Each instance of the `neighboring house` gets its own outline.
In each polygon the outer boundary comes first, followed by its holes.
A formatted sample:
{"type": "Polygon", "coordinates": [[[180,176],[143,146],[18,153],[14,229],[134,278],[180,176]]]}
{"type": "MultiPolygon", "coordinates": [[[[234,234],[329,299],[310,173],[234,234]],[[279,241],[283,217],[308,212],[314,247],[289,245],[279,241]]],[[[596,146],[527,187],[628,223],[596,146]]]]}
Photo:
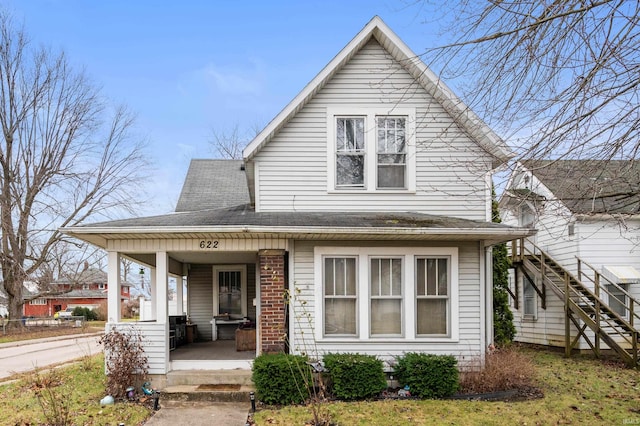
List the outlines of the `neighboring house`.
{"type": "MultiPolygon", "coordinates": [[[[537,234],[529,240],[537,246],[537,251],[553,258],[557,264],[579,281],[613,311],[633,326],[629,311],[634,299],[640,298],[640,211],[640,163],[630,161],[560,160],[522,161],[511,176],[500,203],[504,223],[537,228],[537,234]]],[[[555,296],[532,270],[520,275],[512,290],[517,299],[513,301],[518,341],[557,346],[566,346],[564,299],[555,296]]],[[[576,347],[589,348],[588,342],[583,338],[576,347]]],[[[571,338],[578,334],[575,324],[571,323],[571,338]]],[[[586,317],[580,324],[590,321],[586,317]]],[[[589,314],[594,317],[593,309],[589,314]]]]}
{"type": "MultiPolygon", "coordinates": [[[[150,373],[159,376],[182,369],[250,368],[250,362],[216,358],[216,343],[232,336],[226,329],[246,320],[257,323],[255,354],[287,350],[296,353],[356,352],[374,354],[389,360],[407,351],[455,355],[463,366],[483,362],[487,346],[492,343],[492,318],[491,245],[533,234],[533,230],[491,223],[491,171],[512,156],[506,145],[441,82],[377,16],[299,93],[243,151],[243,160],[192,160],[175,213],[65,228],[63,232],[106,249],[109,256],[109,300],[118,296],[119,258],[124,255],[152,269],[153,321],[135,324],[147,337],[150,373]],[[213,342],[207,359],[175,359],[169,349],[173,323],[184,320],[167,318],[167,284],[169,276],[186,277],[188,317],[197,327],[199,340],[213,342]]],[[[110,327],[121,327],[119,305],[109,303],[110,327]]]]}
{"type": "MultiPolygon", "coordinates": [[[[68,308],[83,307],[94,309],[107,302],[108,285],[106,272],[94,269],[89,269],[79,274],[78,279],[61,278],[50,283],[50,291],[33,300],[33,291],[25,290],[23,310],[24,317],[51,317],[57,312],[68,308]]],[[[120,302],[130,299],[130,285],[122,282],[120,293],[120,302]]]]}

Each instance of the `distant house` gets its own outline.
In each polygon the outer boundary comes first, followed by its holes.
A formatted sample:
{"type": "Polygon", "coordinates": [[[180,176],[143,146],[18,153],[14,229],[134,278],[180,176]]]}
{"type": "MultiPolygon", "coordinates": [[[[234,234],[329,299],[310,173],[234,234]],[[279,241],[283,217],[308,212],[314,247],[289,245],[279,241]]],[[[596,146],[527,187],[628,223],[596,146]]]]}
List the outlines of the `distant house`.
{"type": "MultiPolygon", "coordinates": [[[[57,312],[68,308],[83,307],[95,309],[102,305],[107,303],[108,283],[106,272],[94,269],[90,269],[81,273],[76,279],[62,278],[52,282],[49,293],[35,299],[31,299],[32,292],[26,291],[24,296],[23,315],[33,317],[47,317],[52,316],[57,312]]],[[[130,285],[124,282],[121,286],[120,297],[121,301],[128,300],[130,296],[130,285]]]]}
{"type": "MultiPolygon", "coordinates": [[[[106,249],[109,257],[109,299],[119,296],[120,256],[126,256],[152,269],[152,320],[134,324],[147,337],[150,373],[159,377],[178,370],[237,368],[249,369],[254,355],[277,351],[302,352],[311,344],[317,353],[352,352],[374,354],[388,360],[407,351],[455,355],[462,365],[483,362],[487,346],[492,343],[492,294],[491,245],[530,235],[534,230],[491,223],[491,172],[511,157],[509,149],[483,122],[462,103],[378,17],[373,18],[243,151],[243,160],[192,160],[175,213],[64,228],[63,232],[106,249]],[[173,356],[171,341],[179,338],[184,320],[197,326],[197,335],[207,349],[202,357],[173,356]],[[167,289],[170,275],[186,279],[188,319],[168,315],[167,289]],[[225,349],[224,340],[247,336],[237,326],[248,322],[256,325],[248,358],[225,349]]],[[[117,304],[109,304],[109,327],[126,327],[117,304]]],[[[182,286],[178,286],[177,301],[182,301],[182,286]]]]}
{"type": "MultiPolygon", "coordinates": [[[[640,163],[631,161],[556,160],[522,161],[510,178],[500,204],[503,222],[507,224],[537,228],[537,234],[528,240],[532,251],[528,254],[541,253],[550,258],[571,276],[571,285],[579,289],[578,282],[587,290],[572,290],[571,297],[577,299],[575,317],[579,319],[580,328],[571,321],[572,339],[584,324],[596,324],[596,317],[614,323],[619,322],[615,315],[632,327],[637,323],[635,301],[640,295],[640,163]],[[589,307],[587,299],[596,300],[598,305],[589,307]],[[597,310],[600,305],[606,306],[607,312],[597,310]],[[577,312],[582,305],[584,311],[577,312]]],[[[514,310],[518,341],[557,346],[566,346],[565,324],[566,320],[563,288],[559,293],[552,282],[543,280],[530,263],[529,268],[522,268],[514,287],[514,310]]],[[[575,344],[581,348],[589,348],[586,335],[575,344]]],[[[604,322],[599,329],[607,330],[614,326],[604,322]]],[[[547,264],[547,272],[553,269],[547,264]]]]}

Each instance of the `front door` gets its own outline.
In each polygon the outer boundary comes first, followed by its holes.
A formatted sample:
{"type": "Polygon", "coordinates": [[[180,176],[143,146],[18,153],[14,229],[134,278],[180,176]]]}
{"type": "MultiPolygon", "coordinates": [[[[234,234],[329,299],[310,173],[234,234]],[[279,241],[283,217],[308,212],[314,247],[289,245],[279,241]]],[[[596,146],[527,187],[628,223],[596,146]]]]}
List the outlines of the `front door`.
{"type": "Polygon", "coordinates": [[[213,267],[213,314],[216,324],[214,328],[214,340],[233,339],[236,326],[247,316],[247,296],[246,265],[217,265],[213,267]]]}

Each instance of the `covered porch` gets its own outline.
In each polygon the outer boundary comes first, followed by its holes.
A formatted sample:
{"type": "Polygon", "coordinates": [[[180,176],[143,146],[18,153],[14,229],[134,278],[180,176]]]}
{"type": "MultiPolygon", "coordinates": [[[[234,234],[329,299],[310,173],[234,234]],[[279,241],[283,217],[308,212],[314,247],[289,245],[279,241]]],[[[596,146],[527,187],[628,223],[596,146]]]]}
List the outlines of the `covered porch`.
{"type": "Polygon", "coordinates": [[[277,239],[224,239],[207,235],[193,239],[176,238],[145,240],[115,240],[108,243],[108,316],[107,329],[135,327],[144,337],[145,351],[149,361],[149,374],[162,375],[175,370],[199,370],[250,369],[255,356],[263,352],[282,351],[286,342],[285,304],[282,295],[286,288],[286,241],[277,239]],[[121,260],[124,256],[150,270],[150,318],[132,323],[122,321],[121,304],[115,301],[121,284],[121,260]],[[177,283],[173,297],[178,310],[169,312],[170,281],[172,277],[177,283]],[[137,246],[146,245],[145,250],[137,246]]]}

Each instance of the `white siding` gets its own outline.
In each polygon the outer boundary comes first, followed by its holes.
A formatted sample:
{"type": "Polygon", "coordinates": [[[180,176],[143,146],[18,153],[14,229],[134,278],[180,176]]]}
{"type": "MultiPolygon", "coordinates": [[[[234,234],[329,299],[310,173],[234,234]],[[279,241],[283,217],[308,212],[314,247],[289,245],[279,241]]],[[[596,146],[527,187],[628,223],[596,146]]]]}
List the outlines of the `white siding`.
{"type": "MultiPolygon", "coordinates": [[[[437,354],[452,354],[458,357],[460,364],[470,363],[478,359],[485,350],[481,335],[481,327],[485,320],[480,315],[482,303],[480,289],[480,250],[477,244],[446,244],[423,246],[412,244],[404,244],[400,247],[457,247],[459,259],[459,338],[457,342],[427,342],[400,340],[386,342],[376,341],[323,342],[314,340],[316,322],[314,316],[315,304],[322,301],[315,300],[314,275],[314,242],[296,241],[293,259],[293,277],[290,281],[295,298],[291,314],[294,331],[292,338],[292,351],[297,353],[320,354],[331,352],[357,352],[378,355],[385,359],[411,351],[422,351],[437,354]]],[[[356,244],[328,242],[322,245],[333,246],[359,246],[356,244]]],[[[362,245],[368,247],[392,247],[381,243],[372,242],[362,245]]]]}
{"type": "Polygon", "coordinates": [[[191,266],[188,278],[188,298],[189,314],[192,322],[196,324],[199,338],[206,341],[212,341],[212,326],[210,323],[213,317],[213,275],[212,265],[203,265],[195,264],[191,266]]]}
{"type": "Polygon", "coordinates": [[[486,219],[485,176],[490,167],[490,159],[453,121],[440,105],[418,85],[399,63],[392,59],[377,42],[371,41],[348,63],[333,78],[261,151],[256,158],[258,174],[256,178],[258,199],[256,203],[261,211],[311,210],[358,211],[412,211],[482,220],[486,219]],[[343,106],[366,107],[408,107],[416,109],[416,191],[391,193],[359,192],[339,193],[327,190],[327,125],[327,108],[343,106]]]}
{"type": "MultiPolygon", "coordinates": [[[[547,289],[546,309],[542,309],[542,302],[540,297],[536,294],[536,319],[525,319],[523,315],[524,304],[523,295],[523,277],[519,273],[518,287],[517,292],[519,300],[519,309],[515,309],[512,298],[510,299],[514,318],[514,325],[516,329],[515,341],[524,343],[528,343],[552,346],[564,347],[565,324],[564,305],[563,301],[552,293],[550,289],[547,289]]],[[[572,324],[571,329],[571,336],[577,335],[577,330],[572,324]]],[[[514,274],[510,273],[510,279],[514,280],[514,274]]]]}
{"type": "Polygon", "coordinates": [[[134,323],[106,323],[106,330],[110,330],[114,327],[124,333],[129,332],[133,329],[143,336],[143,348],[148,360],[148,373],[152,375],[160,375],[167,374],[169,325],[165,323],[149,322],[138,322],[134,323]]]}

